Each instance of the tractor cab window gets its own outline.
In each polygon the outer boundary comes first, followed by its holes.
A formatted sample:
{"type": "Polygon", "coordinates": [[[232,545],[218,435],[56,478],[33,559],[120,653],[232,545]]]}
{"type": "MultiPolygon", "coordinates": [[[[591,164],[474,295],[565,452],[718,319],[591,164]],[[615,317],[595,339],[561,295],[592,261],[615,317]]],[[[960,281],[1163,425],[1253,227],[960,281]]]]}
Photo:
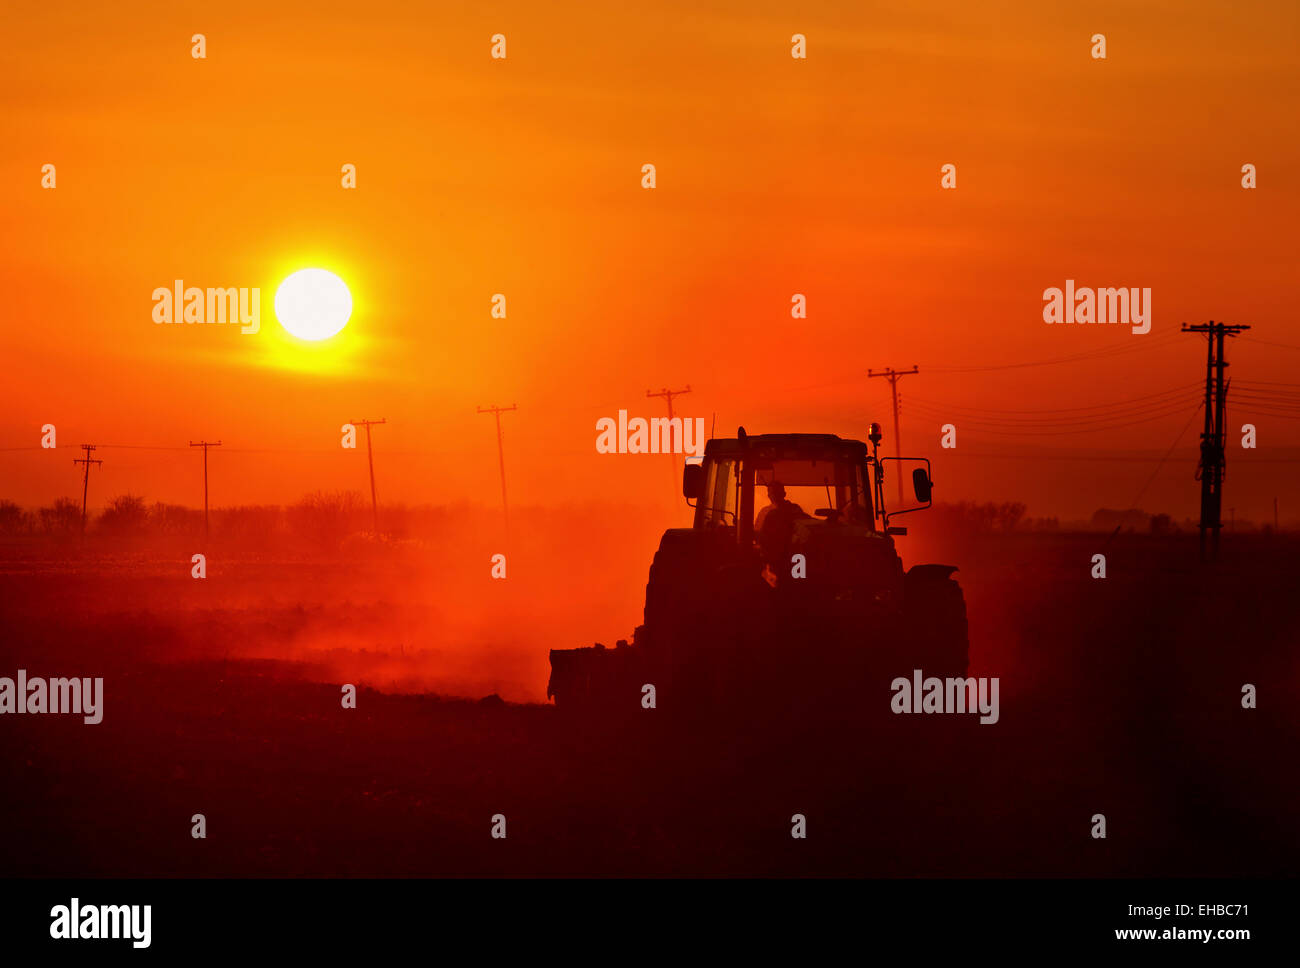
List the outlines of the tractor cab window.
{"type": "Polygon", "coordinates": [[[708,463],[705,481],[705,488],[700,503],[701,521],[705,527],[734,527],[739,509],[739,490],[737,478],[737,462],[733,460],[715,460],[708,463]]]}
{"type": "Polygon", "coordinates": [[[765,516],[764,509],[770,507],[773,494],[780,491],[769,488],[768,484],[779,484],[784,490],[784,500],[792,503],[810,518],[871,527],[873,518],[869,493],[864,488],[863,467],[848,461],[801,459],[778,459],[754,462],[754,505],[756,520],[765,516]]]}

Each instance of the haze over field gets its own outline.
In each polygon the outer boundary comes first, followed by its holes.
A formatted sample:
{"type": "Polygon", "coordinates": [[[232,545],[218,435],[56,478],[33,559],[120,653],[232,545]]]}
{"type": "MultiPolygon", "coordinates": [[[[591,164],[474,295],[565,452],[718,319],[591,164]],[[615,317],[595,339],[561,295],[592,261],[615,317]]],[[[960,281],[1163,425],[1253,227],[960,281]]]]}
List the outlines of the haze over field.
{"type": "MultiPolygon", "coordinates": [[[[374,436],[380,499],[409,503],[493,502],[498,490],[495,428],[476,406],[520,404],[503,419],[508,477],[519,502],[547,505],[573,500],[670,501],[667,458],[597,455],[595,422],[624,408],[643,417],[665,412],[646,389],[693,387],[675,406],[724,432],[825,431],[860,438],[879,419],[893,451],[889,390],[867,368],[922,366],[901,383],[904,451],[932,455],[941,499],[1025,500],[1035,514],[1085,517],[1098,506],[1129,507],[1174,441],[1182,441],[1143,497],[1180,517],[1192,513],[1202,339],[1177,334],[1178,323],[1222,319],[1256,327],[1229,347],[1234,381],[1294,382],[1300,342],[1291,302],[1300,196],[1295,56],[1300,20],[1295,4],[1160,3],[1075,9],[991,3],[761,5],[724,3],[584,10],[509,2],[487,11],[379,1],[366,16],[404,29],[359,29],[352,6],[227,4],[198,13],[163,2],[68,12],[57,4],[10,10],[0,48],[7,83],[0,90],[0,285],[4,289],[0,437],[0,452],[0,494],[26,504],[46,503],[80,484],[67,458],[82,441],[106,445],[94,495],[130,493],[196,504],[200,479],[189,439],[223,439],[210,471],[217,504],[284,503],[307,491],[366,487],[361,455],[339,449],[340,425],[356,417],[387,417],[374,436]],[[326,267],[348,283],[355,311],[340,335],[315,345],[286,335],[270,311],[278,282],[305,265],[326,267]],[[1066,284],[1151,288],[1152,331],[1044,325],[1043,292],[1066,284]],[[154,324],[150,293],[174,285],[262,289],[262,329],[154,324]],[[34,450],[43,424],[59,427],[58,452],[34,450]],[[956,450],[939,449],[939,426],[951,421],[959,430],[956,450]],[[1089,57],[1089,36],[1107,33],[1108,59],[1089,57]],[[508,58],[489,57],[491,35],[507,32],[508,58]],[[808,59],[790,58],[793,32],[807,35],[808,59]],[[957,189],[940,189],[940,166],[957,165],[957,189]],[[791,319],[792,294],[807,296],[807,319],[791,319]],[[190,57],[194,32],[206,34],[207,58],[190,57]],[[41,188],[43,164],[57,166],[57,189],[41,188]],[[1244,163],[1257,167],[1258,188],[1240,187],[1244,163]],[[640,187],[645,163],[657,166],[657,188],[640,187]],[[356,166],[356,189],[341,187],[342,165],[356,166]],[[495,293],[508,299],[505,319],[490,315],[495,293]]],[[[1259,450],[1230,452],[1231,501],[1243,516],[1266,520],[1300,459],[1295,409],[1237,393],[1228,413],[1259,428],[1259,450]]]]}

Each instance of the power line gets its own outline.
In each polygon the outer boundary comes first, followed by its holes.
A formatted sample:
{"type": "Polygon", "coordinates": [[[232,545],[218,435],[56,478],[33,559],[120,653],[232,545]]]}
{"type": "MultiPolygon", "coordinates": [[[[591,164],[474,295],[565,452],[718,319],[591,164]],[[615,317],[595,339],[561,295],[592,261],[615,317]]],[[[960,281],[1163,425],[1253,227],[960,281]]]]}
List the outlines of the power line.
{"type": "MultiPolygon", "coordinates": [[[[991,421],[961,418],[963,425],[973,427],[975,433],[984,433],[1005,436],[1053,436],[1116,430],[1164,419],[1182,412],[1188,401],[1182,401],[1150,414],[1130,420],[1116,420],[1106,417],[1107,422],[1092,423],[1070,426],[1060,426],[1056,429],[1042,429],[1035,425],[1028,427],[1019,424],[997,425],[991,421]]],[[[948,420],[952,415],[917,406],[918,411],[932,419],[948,420]]]]}
{"type": "Polygon", "coordinates": [[[1252,405],[1246,411],[1247,413],[1256,414],[1290,420],[1300,419],[1300,412],[1292,411],[1277,411],[1271,410],[1258,406],[1252,405]]]}
{"type": "Polygon", "coordinates": [[[1158,463],[1152,474],[1129,505],[1131,507],[1136,507],[1147,490],[1154,481],[1159,472],[1182,440],[1186,432],[1194,422],[1204,403],[1202,402],[1194,409],[1187,422],[1179,432],[1168,450],[1158,463]]]}
{"type": "Polygon", "coordinates": [[[1172,407],[1180,410],[1183,405],[1196,400],[1198,395],[1185,391],[1179,396],[1148,402],[1143,406],[1124,406],[1112,410],[1081,413],[1075,415],[1003,416],[975,411],[968,413],[961,413],[946,404],[935,404],[917,399],[912,400],[913,406],[941,416],[959,418],[974,422],[1031,428],[1041,426],[1066,426],[1104,422],[1166,410],[1172,407]]]}
{"type": "MultiPolygon", "coordinates": [[[[972,373],[1056,365],[1141,351],[1148,351],[1154,347],[1173,346],[1176,333],[1164,333],[1153,337],[1118,346],[1109,346],[1064,357],[1015,363],[966,366],[939,366],[927,364],[927,373],[972,373]]],[[[793,393],[855,383],[860,377],[856,371],[834,379],[790,386],[772,388],[774,392],[793,393]]],[[[749,381],[732,386],[751,386],[749,381]]],[[[728,388],[725,383],[721,388],[728,388]]]]}
{"type": "Polygon", "coordinates": [[[1253,406],[1270,407],[1282,410],[1295,410],[1300,409],[1300,399],[1287,399],[1256,396],[1252,395],[1248,392],[1238,390],[1237,396],[1253,406]]]}
{"type": "Polygon", "coordinates": [[[1193,389],[1200,388],[1198,382],[1183,385],[1154,393],[1105,403],[1061,408],[1006,409],[974,407],[929,399],[922,397],[911,397],[912,400],[952,410],[991,414],[1023,414],[1027,415],[1050,414],[1066,414],[1115,409],[1124,407],[1130,404],[1148,401],[1178,394],[1184,394],[1193,389]]]}
{"type": "Polygon", "coordinates": [[[1003,364],[949,367],[927,366],[928,371],[935,373],[949,373],[980,372],[1054,365],[1148,350],[1155,345],[1168,345],[1173,334],[1165,333],[1143,343],[1132,343],[1115,346],[1110,346],[1067,356],[1052,359],[1003,364]]]}
{"type": "Polygon", "coordinates": [[[98,446],[102,449],[129,449],[148,450],[171,451],[180,451],[187,450],[187,447],[175,446],[149,445],[119,444],[102,444],[98,446]]]}
{"type": "Polygon", "coordinates": [[[1300,392],[1294,391],[1253,387],[1239,382],[1237,392],[1263,399],[1287,402],[1300,402],[1300,392]]]}
{"type": "Polygon", "coordinates": [[[1243,393],[1267,399],[1286,401],[1300,401],[1300,392],[1296,391],[1255,387],[1239,382],[1238,393],[1243,393]]]}
{"type": "MultiPolygon", "coordinates": [[[[1186,432],[1194,422],[1203,404],[1202,402],[1193,411],[1189,419],[1179,432],[1165,455],[1160,459],[1152,473],[1127,506],[1131,508],[1136,508],[1150,486],[1155,480],[1161,470],[1181,441],[1186,432]]],[[[1104,551],[1111,541],[1121,531],[1118,525],[1102,545],[1104,551]]]]}
{"type": "Polygon", "coordinates": [[[1258,337],[1253,336],[1242,338],[1249,342],[1300,351],[1300,345],[1290,344],[1267,340],[1262,339],[1258,337]]]}

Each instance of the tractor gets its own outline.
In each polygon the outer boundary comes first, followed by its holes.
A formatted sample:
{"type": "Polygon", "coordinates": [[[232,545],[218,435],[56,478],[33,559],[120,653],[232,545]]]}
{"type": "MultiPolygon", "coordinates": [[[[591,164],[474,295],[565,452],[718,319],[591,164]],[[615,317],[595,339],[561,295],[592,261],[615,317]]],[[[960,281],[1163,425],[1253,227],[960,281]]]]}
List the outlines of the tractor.
{"type": "Polygon", "coordinates": [[[886,696],[890,680],[920,669],[928,676],[965,676],[968,647],[965,601],[951,565],[919,564],[905,570],[893,540],[907,530],[891,522],[900,515],[930,507],[933,485],[927,458],[879,457],[880,427],[872,423],[867,443],[828,434],[747,434],[742,426],[734,438],[708,440],[702,458],[687,459],[681,491],[694,512],[693,527],[665,530],[649,571],[643,621],[628,643],[551,651],[547,695],[561,708],[616,711],[663,708],[684,714],[739,705],[770,710],[807,711],[855,703],[870,689],[886,696]],[[911,464],[912,506],[885,509],[885,466],[911,464]]]}

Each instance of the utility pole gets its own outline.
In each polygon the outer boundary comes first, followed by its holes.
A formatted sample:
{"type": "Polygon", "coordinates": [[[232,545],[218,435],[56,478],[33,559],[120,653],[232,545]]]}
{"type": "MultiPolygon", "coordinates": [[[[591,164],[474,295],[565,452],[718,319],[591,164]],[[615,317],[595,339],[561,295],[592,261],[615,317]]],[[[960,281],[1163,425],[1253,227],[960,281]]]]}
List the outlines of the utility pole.
{"type": "Polygon", "coordinates": [[[86,455],[80,459],[73,459],[74,464],[84,464],[83,495],[83,504],[81,528],[81,533],[84,538],[86,523],[89,472],[91,464],[102,465],[103,460],[90,458],[90,454],[97,449],[95,445],[83,444],[81,446],[86,455]]]}
{"type": "Polygon", "coordinates": [[[210,537],[209,520],[208,479],[207,466],[208,449],[213,446],[221,446],[221,441],[213,442],[202,441],[198,442],[190,441],[189,447],[203,447],[204,489],[204,509],[205,541],[210,537]]]}
{"type": "Polygon", "coordinates": [[[373,456],[370,426],[386,424],[386,417],[376,420],[353,420],[348,422],[356,426],[364,426],[366,430],[369,471],[372,500],[372,509],[373,529],[377,537],[379,531],[378,525],[377,504],[373,463],[373,456]]]}
{"type": "Polygon", "coordinates": [[[1228,365],[1224,357],[1224,340],[1252,327],[1248,325],[1232,325],[1211,321],[1207,324],[1183,325],[1181,332],[1206,333],[1207,351],[1204,428],[1201,437],[1201,457],[1196,476],[1201,482],[1200,553],[1201,561],[1207,560],[1206,536],[1208,530],[1212,536],[1210,558],[1217,558],[1221,528],[1222,486],[1226,471],[1224,434],[1227,385],[1224,379],[1224,371],[1228,365]]]}
{"type": "MultiPolygon", "coordinates": [[[[891,367],[879,372],[869,369],[867,378],[884,377],[889,380],[892,392],[895,441],[895,458],[901,457],[901,444],[899,424],[899,403],[897,387],[898,380],[903,376],[920,373],[918,368],[915,364],[910,371],[896,371],[891,367]]],[[[904,503],[902,475],[900,471],[896,476],[898,491],[898,497],[900,506],[904,503]]]]}
{"type": "Polygon", "coordinates": [[[506,540],[509,544],[509,525],[506,480],[504,468],[504,459],[503,438],[500,419],[501,413],[517,410],[517,404],[513,404],[509,407],[494,406],[477,408],[478,413],[492,413],[495,417],[497,434],[503,508],[503,514],[505,525],[506,540]]]}
{"type": "MultiPolygon", "coordinates": [[[[664,397],[667,404],[668,418],[671,426],[671,422],[674,417],[673,398],[691,392],[691,387],[688,383],[684,390],[670,390],[665,387],[656,393],[649,390],[645,391],[647,398],[664,397]]],[[[675,455],[670,450],[670,474],[672,478],[674,494],[679,490],[680,481],[676,469],[677,464],[675,455]]],[[[683,439],[679,433],[679,440],[683,439]]]]}

